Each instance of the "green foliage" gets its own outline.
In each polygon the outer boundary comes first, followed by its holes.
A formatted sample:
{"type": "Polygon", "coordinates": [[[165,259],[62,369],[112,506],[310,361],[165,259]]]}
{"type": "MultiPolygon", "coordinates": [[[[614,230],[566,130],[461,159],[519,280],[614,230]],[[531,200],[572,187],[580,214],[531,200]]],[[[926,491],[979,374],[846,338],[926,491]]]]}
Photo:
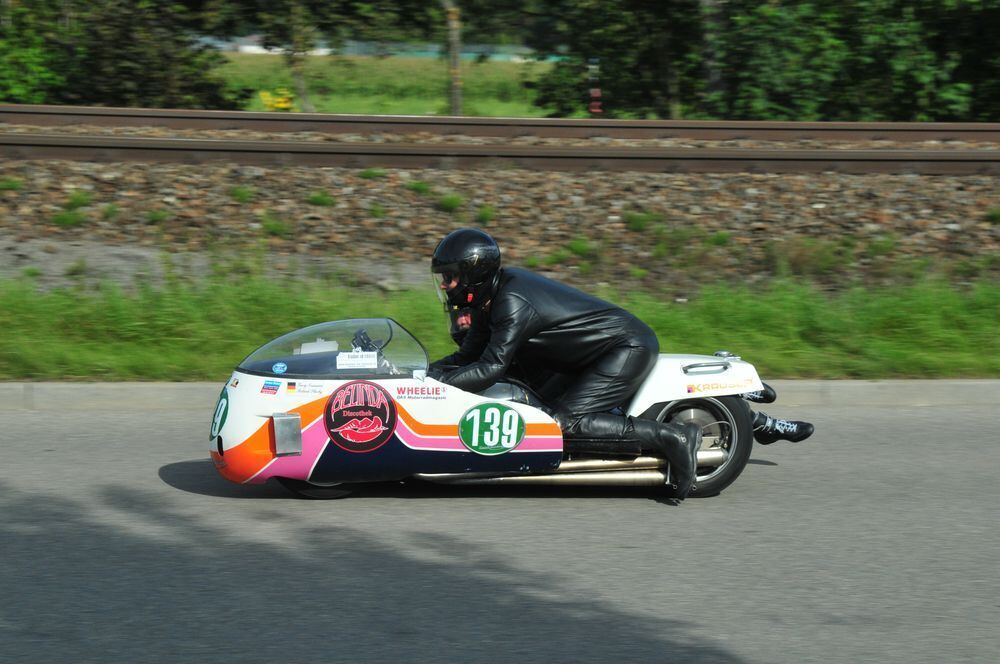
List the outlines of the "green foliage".
{"type": "Polygon", "coordinates": [[[629,272],[630,276],[634,279],[641,280],[648,274],[648,270],[637,266],[633,266],[629,268],[629,272]]]}
{"type": "Polygon", "coordinates": [[[535,269],[541,265],[541,260],[537,256],[533,255],[529,255],[524,259],[523,264],[527,269],[535,269]]]}
{"type": "Polygon", "coordinates": [[[31,2],[3,3],[0,12],[0,100],[39,103],[62,103],[128,106],[202,108],[237,108],[247,95],[240,91],[227,91],[224,81],[212,72],[225,61],[219,53],[196,42],[191,31],[193,19],[182,4],[138,0],[35,0],[31,2]]]}
{"type": "Polygon", "coordinates": [[[146,217],[148,223],[156,225],[164,222],[171,218],[171,215],[168,211],[160,209],[154,209],[147,212],[146,217]]]}
{"type": "Polygon", "coordinates": [[[306,202],[312,205],[322,207],[329,207],[336,204],[336,199],[330,193],[323,191],[317,191],[309,195],[306,202]]]}
{"type": "Polygon", "coordinates": [[[384,169],[374,168],[363,169],[358,175],[361,179],[374,179],[386,177],[387,173],[384,169]]]}
{"type": "Polygon", "coordinates": [[[64,209],[53,216],[52,220],[56,225],[67,228],[79,226],[86,222],[86,217],[82,212],[77,209],[64,209]]]}
{"type": "Polygon", "coordinates": [[[731,239],[731,233],[723,231],[719,231],[709,236],[705,239],[705,244],[712,246],[719,246],[719,247],[728,245],[731,239]]]}
{"type": "Polygon", "coordinates": [[[597,257],[597,246],[585,237],[580,236],[575,238],[568,243],[566,248],[574,255],[581,258],[589,259],[597,257]]]}
{"type": "Polygon", "coordinates": [[[109,203],[102,208],[101,212],[101,216],[104,221],[111,221],[118,216],[120,212],[120,208],[116,205],[112,203],[109,203]]]}
{"type": "Polygon", "coordinates": [[[444,212],[453,213],[455,212],[464,205],[464,200],[460,195],[452,193],[443,195],[438,201],[437,207],[444,212]]]}
{"type": "Polygon", "coordinates": [[[896,238],[891,235],[886,236],[880,236],[872,239],[868,244],[864,254],[870,258],[877,258],[886,256],[890,254],[895,250],[897,243],[896,238]]]}
{"type": "Polygon", "coordinates": [[[23,276],[29,279],[33,279],[41,276],[42,272],[40,269],[34,266],[30,266],[25,268],[22,272],[22,276],[23,276]]]}
{"type": "Polygon", "coordinates": [[[420,195],[428,195],[431,191],[430,185],[425,182],[416,180],[407,183],[405,188],[420,195]]]}
{"type": "Polygon", "coordinates": [[[22,189],[23,185],[20,180],[13,178],[4,178],[0,180],[0,192],[9,191],[18,191],[22,189]]]}
{"type": "Polygon", "coordinates": [[[993,208],[987,213],[986,218],[992,225],[1000,225],[1000,208],[993,208]]]}
{"type": "Polygon", "coordinates": [[[255,194],[254,190],[252,188],[243,186],[235,186],[230,189],[230,195],[233,200],[239,203],[244,204],[249,202],[254,198],[255,194]]]}
{"type": "Polygon", "coordinates": [[[384,218],[386,215],[386,211],[385,207],[378,203],[373,203],[369,208],[369,213],[372,217],[377,218],[384,218]]]}
{"type": "Polygon", "coordinates": [[[477,224],[485,226],[486,225],[493,221],[496,215],[496,211],[493,206],[485,205],[478,209],[475,219],[477,224]]]}
{"type": "Polygon", "coordinates": [[[544,264],[548,266],[554,266],[566,262],[572,254],[567,248],[560,248],[547,255],[544,259],[544,264]]]}
{"type": "Polygon", "coordinates": [[[288,238],[291,234],[291,228],[288,223],[274,215],[272,212],[268,211],[261,216],[261,228],[265,235],[271,237],[288,238]]]}
{"type": "Polygon", "coordinates": [[[642,232],[654,224],[662,221],[662,215],[652,213],[637,211],[625,211],[623,214],[623,219],[628,230],[636,232],[642,232]]]}
{"type": "Polygon", "coordinates": [[[76,210],[90,205],[92,198],[91,194],[89,192],[82,190],[75,190],[70,193],[69,199],[65,202],[63,206],[65,210],[76,210]]]}

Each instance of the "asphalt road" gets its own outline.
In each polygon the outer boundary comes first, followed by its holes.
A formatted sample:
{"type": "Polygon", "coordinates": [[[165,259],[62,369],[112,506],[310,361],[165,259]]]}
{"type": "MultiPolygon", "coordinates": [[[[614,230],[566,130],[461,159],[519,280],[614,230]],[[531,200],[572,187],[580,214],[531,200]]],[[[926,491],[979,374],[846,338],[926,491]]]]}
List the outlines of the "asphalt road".
{"type": "Polygon", "coordinates": [[[1000,439],[996,406],[1000,381],[975,383],[837,384],[810,387],[818,397],[795,400],[796,384],[783,384],[772,414],[812,418],[819,431],[809,442],[757,447],[745,474],[723,495],[672,506],[650,493],[616,490],[414,487],[393,486],[330,502],[295,500],[277,486],[240,487],[220,479],[207,457],[207,431],[218,386],[9,386],[0,388],[0,659],[4,662],[419,661],[934,662],[993,662],[1000,651],[1000,518],[1000,439]]]}

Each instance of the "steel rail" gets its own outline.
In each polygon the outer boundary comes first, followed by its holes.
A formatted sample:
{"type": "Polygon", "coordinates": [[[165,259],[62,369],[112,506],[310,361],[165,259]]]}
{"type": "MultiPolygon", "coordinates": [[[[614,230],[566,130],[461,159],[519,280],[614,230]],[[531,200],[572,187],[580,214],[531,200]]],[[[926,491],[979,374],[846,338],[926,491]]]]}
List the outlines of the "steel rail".
{"type": "Polygon", "coordinates": [[[310,132],[363,134],[424,132],[439,135],[566,138],[670,139],[683,138],[709,140],[857,140],[1000,142],[1000,123],[780,122],[730,121],[506,118],[424,116],[377,116],[330,114],[294,114],[275,112],[244,112],[0,104],[0,124],[24,124],[42,126],[92,125],[110,127],[157,127],[210,130],[250,130],[270,132],[310,132]]]}
{"type": "Polygon", "coordinates": [[[29,134],[0,134],[0,156],[9,159],[60,159],[103,162],[138,161],[192,163],[219,161],[268,166],[430,168],[516,168],[577,171],[586,170],[677,172],[730,172],[791,173],[814,172],[952,174],[1000,174],[1000,151],[867,150],[777,150],[556,147],[514,145],[393,144],[214,140],[29,134]]]}

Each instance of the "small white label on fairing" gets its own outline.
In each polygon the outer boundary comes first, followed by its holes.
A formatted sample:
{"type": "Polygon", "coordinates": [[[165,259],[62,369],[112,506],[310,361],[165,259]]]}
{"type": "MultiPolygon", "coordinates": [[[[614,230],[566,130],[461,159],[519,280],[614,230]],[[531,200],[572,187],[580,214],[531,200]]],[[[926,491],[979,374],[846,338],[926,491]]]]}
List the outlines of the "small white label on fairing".
{"type": "Polygon", "coordinates": [[[340,353],[337,357],[337,370],[348,369],[376,369],[378,366],[377,352],[368,352],[356,351],[354,352],[340,353]]]}

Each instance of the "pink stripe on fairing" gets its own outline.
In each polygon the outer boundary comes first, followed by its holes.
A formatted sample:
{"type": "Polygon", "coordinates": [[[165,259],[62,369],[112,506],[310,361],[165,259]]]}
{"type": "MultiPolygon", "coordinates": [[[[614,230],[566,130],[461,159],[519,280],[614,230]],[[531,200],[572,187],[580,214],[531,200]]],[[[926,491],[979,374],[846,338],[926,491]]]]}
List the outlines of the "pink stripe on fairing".
{"type": "Polygon", "coordinates": [[[304,480],[308,478],[319,457],[325,448],[328,441],[328,436],[323,421],[323,417],[319,417],[302,432],[302,455],[277,457],[256,475],[246,482],[256,484],[265,482],[268,478],[277,476],[304,480]]]}
{"type": "MultiPolygon", "coordinates": [[[[397,423],[395,434],[406,447],[419,450],[472,452],[461,441],[458,437],[440,437],[422,436],[413,432],[401,418],[397,423]]],[[[531,436],[524,439],[511,453],[524,452],[549,452],[562,451],[562,436],[531,436]]]]}

